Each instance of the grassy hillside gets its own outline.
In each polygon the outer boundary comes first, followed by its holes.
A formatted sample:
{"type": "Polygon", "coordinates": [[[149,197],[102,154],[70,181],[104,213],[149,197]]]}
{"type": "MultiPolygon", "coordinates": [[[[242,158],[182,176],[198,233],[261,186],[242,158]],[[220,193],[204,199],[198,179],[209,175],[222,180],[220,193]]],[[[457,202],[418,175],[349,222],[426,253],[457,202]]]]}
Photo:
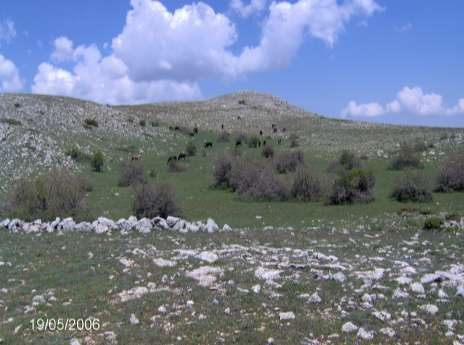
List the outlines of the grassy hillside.
{"type": "MultiPolygon", "coordinates": [[[[400,210],[404,205],[389,199],[391,187],[397,173],[387,170],[388,159],[401,141],[425,141],[429,148],[423,152],[424,171],[433,181],[439,164],[451,153],[462,149],[464,135],[462,129],[453,129],[395,126],[336,120],[306,112],[273,96],[247,92],[233,94],[206,101],[113,107],[62,97],[5,94],[0,96],[0,128],[1,146],[0,185],[3,189],[2,200],[6,195],[8,181],[16,177],[56,166],[77,170],[89,178],[94,190],[88,194],[93,216],[126,217],[131,214],[132,190],[117,186],[120,163],[139,153],[147,170],[156,172],[156,181],[166,181],[175,186],[184,216],[191,219],[201,219],[211,216],[222,222],[237,226],[296,225],[310,224],[318,219],[333,219],[348,215],[379,215],[400,210]],[[277,151],[289,150],[290,136],[297,135],[300,149],[305,153],[307,165],[324,174],[330,161],[344,149],[350,149],[365,157],[367,166],[376,176],[375,202],[367,205],[341,206],[325,206],[323,202],[313,203],[291,202],[244,202],[231,192],[211,190],[213,162],[218,155],[233,150],[235,142],[217,143],[218,134],[225,130],[233,136],[237,133],[257,134],[262,131],[262,135],[277,151]],[[100,149],[104,154],[107,164],[103,173],[92,172],[87,162],[77,163],[66,154],[72,147],[88,154],[100,149]],[[190,140],[199,148],[198,155],[185,162],[186,172],[168,173],[166,165],[167,157],[181,153],[190,140]],[[205,141],[214,142],[213,149],[202,149],[205,141]],[[199,128],[199,134],[192,138],[188,133],[195,127],[199,128]],[[171,130],[178,125],[180,131],[171,130]]],[[[418,205],[409,203],[408,207],[429,208],[436,211],[462,209],[464,205],[464,196],[460,193],[448,194],[435,194],[433,203],[418,205]]],[[[259,156],[261,150],[244,147],[240,149],[245,156],[259,156]]]]}

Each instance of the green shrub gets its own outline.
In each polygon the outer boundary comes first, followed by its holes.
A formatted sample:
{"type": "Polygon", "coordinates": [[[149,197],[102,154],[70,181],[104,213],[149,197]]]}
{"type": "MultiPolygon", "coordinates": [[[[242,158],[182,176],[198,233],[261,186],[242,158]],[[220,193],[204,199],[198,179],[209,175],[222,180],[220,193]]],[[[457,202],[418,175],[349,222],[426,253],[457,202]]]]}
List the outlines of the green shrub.
{"type": "Polygon", "coordinates": [[[289,138],[290,142],[290,146],[291,148],[295,148],[299,146],[299,142],[298,141],[299,139],[297,135],[293,133],[292,133],[289,138]]]}
{"type": "Polygon", "coordinates": [[[247,159],[240,159],[233,164],[230,179],[230,183],[233,189],[242,199],[251,200],[282,201],[288,199],[289,192],[287,186],[276,176],[271,168],[270,164],[265,162],[247,159]]]}
{"type": "Polygon", "coordinates": [[[224,131],[222,131],[219,135],[217,141],[220,142],[229,142],[230,140],[230,134],[228,132],[224,131]]]}
{"type": "Polygon", "coordinates": [[[177,202],[175,191],[170,185],[164,184],[160,184],[155,186],[146,183],[137,185],[134,189],[135,194],[132,209],[136,216],[140,218],[145,217],[150,219],[159,216],[165,218],[168,216],[177,216],[180,212],[180,208],[177,202]]]}
{"type": "Polygon", "coordinates": [[[274,164],[275,168],[278,173],[283,174],[290,172],[295,172],[298,167],[304,165],[304,156],[303,152],[298,150],[298,151],[283,152],[276,156],[274,160],[274,164]]]}
{"type": "Polygon", "coordinates": [[[247,139],[247,143],[250,149],[251,148],[258,148],[256,147],[260,146],[260,140],[258,136],[256,135],[250,135],[247,139]]]}
{"type": "Polygon", "coordinates": [[[78,148],[77,146],[73,146],[65,151],[65,154],[74,160],[78,162],[80,162],[85,161],[89,159],[89,156],[78,148]]]}
{"type": "Polygon", "coordinates": [[[269,159],[274,157],[274,150],[272,146],[268,145],[267,145],[263,147],[261,154],[264,158],[269,159]]]}
{"type": "Polygon", "coordinates": [[[177,160],[172,160],[168,162],[168,171],[174,173],[182,172],[186,170],[185,166],[181,165],[177,160]]]}
{"type": "Polygon", "coordinates": [[[97,172],[101,172],[103,170],[104,162],[104,157],[101,151],[97,151],[92,154],[90,162],[92,169],[97,172]]]}
{"type": "Polygon", "coordinates": [[[439,173],[437,190],[443,192],[464,191],[464,154],[462,153],[449,159],[444,165],[439,173]]]}
{"type": "Polygon", "coordinates": [[[0,121],[0,123],[5,123],[11,126],[18,126],[22,125],[21,121],[18,120],[13,118],[1,118],[0,121]]]}
{"type": "Polygon", "coordinates": [[[94,127],[98,127],[98,121],[96,119],[92,118],[86,118],[84,121],[84,126],[86,129],[90,129],[94,127]]]}
{"type": "Polygon", "coordinates": [[[146,120],[142,119],[139,121],[139,125],[142,127],[145,127],[146,125],[146,120]]]}
{"type": "Polygon", "coordinates": [[[186,147],[185,151],[187,156],[191,157],[196,155],[197,149],[197,148],[194,142],[189,142],[186,146],[186,147]]]}
{"type": "Polygon", "coordinates": [[[372,173],[364,169],[357,168],[341,173],[334,183],[332,192],[329,197],[329,204],[335,205],[344,204],[348,204],[356,202],[369,202],[374,199],[373,195],[375,184],[375,179],[372,173]]]}
{"type": "Polygon", "coordinates": [[[152,178],[156,178],[157,176],[157,171],[154,169],[150,169],[149,173],[149,177],[152,178]]]}
{"type": "Polygon", "coordinates": [[[422,166],[419,153],[414,147],[406,143],[403,143],[395,156],[391,160],[390,164],[390,168],[394,170],[401,170],[407,168],[421,168],[422,166]]]}
{"type": "Polygon", "coordinates": [[[8,195],[7,200],[7,211],[11,216],[31,221],[37,219],[47,220],[52,220],[58,217],[72,217],[79,219],[88,216],[88,209],[85,200],[86,192],[92,189],[86,180],[80,177],[64,171],[54,170],[44,175],[40,175],[35,177],[27,177],[19,179],[13,186],[8,195]]]}
{"type": "Polygon", "coordinates": [[[144,169],[143,163],[138,160],[133,161],[127,161],[121,164],[120,173],[120,177],[118,183],[119,187],[124,187],[133,186],[139,184],[143,184],[147,182],[147,180],[144,169]]]}
{"type": "Polygon", "coordinates": [[[290,193],[293,198],[304,201],[315,201],[320,200],[323,194],[323,190],[321,182],[319,177],[313,172],[307,168],[301,167],[297,171],[294,177],[290,193]]]}
{"type": "Polygon", "coordinates": [[[398,201],[403,202],[409,201],[418,202],[428,202],[432,200],[432,196],[431,189],[428,182],[426,178],[422,173],[410,171],[401,176],[396,180],[391,196],[398,201]]]}
{"type": "Polygon", "coordinates": [[[441,219],[437,217],[430,217],[425,220],[423,228],[425,230],[440,230],[444,224],[444,221],[441,219]]]}
{"type": "Polygon", "coordinates": [[[214,180],[213,185],[214,188],[232,188],[231,181],[231,177],[232,167],[234,163],[234,160],[231,156],[224,155],[217,158],[214,164],[213,171],[213,176],[214,180]]]}

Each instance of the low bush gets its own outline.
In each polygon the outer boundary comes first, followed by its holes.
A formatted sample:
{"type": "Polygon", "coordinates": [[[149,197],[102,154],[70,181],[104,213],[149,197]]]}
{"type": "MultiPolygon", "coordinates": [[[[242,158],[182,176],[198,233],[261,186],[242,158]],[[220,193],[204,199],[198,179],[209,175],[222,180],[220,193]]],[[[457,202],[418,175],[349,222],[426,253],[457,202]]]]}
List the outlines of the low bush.
{"type": "Polygon", "coordinates": [[[89,155],[85,153],[76,146],[70,148],[65,151],[65,154],[75,161],[79,162],[86,161],[90,159],[89,155]]]}
{"type": "Polygon", "coordinates": [[[247,143],[249,148],[257,148],[261,143],[259,137],[256,135],[250,135],[247,139],[247,143]]]}
{"type": "Polygon", "coordinates": [[[84,126],[86,129],[90,129],[94,127],[96,128],[99,125],[97,120],[93,118],[86,118],[84,121],[84,126]]]}
{"type": "Polygon", "coordinates": [[[435,217],[430,217],[425,220],[423,228],[425,230],[440,230],[444,224],[444,222],[441,218],[435,217]]]}
{"type": "Polygon", "coordinates": [[[290,172],[295,172],[298,167],[304,165],[304,155],[302,151],[291,151],[287,152],[283,152],[276,156],[274,160],[274,164],[275,168],[278,173],[283,174],[290,172]]]}
{"type": "Polygon", "coordinates": [[[235,141],[236,143],[240,142],[243,145],[247,143],[248,139],[247,135],[244,133],[237,133],[235,136],[235,141]]]}
{"type": "Polygon", "coordinates": [[[351,170],[357,168],[361,168],[361,161],[359,157],[354,153],[348,150],[343,150],[339,158],[339,162],[341,166],[347,170],[351,170]]]}
{"type": "Polygon", "coordinates": [[[152,178],[156,178],[157,176],[157,171],[154,169],[150,169],[149,173],[149,177],[152,178]]]}
{"type": "Polygon", "coordinates": [[[268,145],[267,145],[263,147],[261,154],[263,158],[269,159],[274,157],[274,150],[272,146],[268,145]]]}
{"type": "Polygon", "coordinates": [[[462,153],[450,159],[445,163],[440,172],[438,178],[438,184],[437,191],[445,192],[460,191],[464,191],[464,155],[462,153]]]}
{"type": "Polygon", "coordinates": [[[85,200],[86,192],[92,189],[85,179],[67,172],[55,170],[33,178],[29,177],[21,178],[14,184],[7,197],[7,211],[11,216],[31,221],[36,219],[49,220],[53,220],[57,217],[73,217],[77,219],[81,219],[88,216],[88,209],[85,200]]]}
{"type": "Polygon", "coordinates": [[[0,118],[0,123],[4,123],[9,125],[12,126],[18,126],[22,125],[21,121],[18,120],[13,118],[0,118]]]}
{"type": "Polygon", "coordinates": [[[410,171],[399,177],[395,183],[391,196],[397,200],[401,202],[411,201],[416,202],[428,202],[432,200],[432,196],[431,189],[428,182],[426,178],[422,173],[410,171]]]}
{"type": "Polygon", "coordinates": [[[315,201],[320,200],[323,194],[323,190],[321,181],[319,177],[313,172],[307,168],[301,167],[297,171],[294,177],[290,193],[293,198],[303,201],[315,201]]]}
{"type": "Polygon", "coordinates": [[[241,159],[233,164],[231,173],[230,182],[231,186],[242,199],[251,200],[268,200],[266,201],[277,200],[281,201],[287,199],[289,194],[287,186],[275,175],[268,163],[247,159],[241,159]]]}
{"type": "Polygon", "coordinates": [[[186,145],[185,151],[187,156],[191,157],[196,155],[197,149],[197,148],[195,144],[196,143],[190,142],[186,145]]]}
{"type": "Polygon", "coordinates": [[[293,133],[292,133],[289,138],[290,143],[290,147],[293,148],[295,148],[299,146],[299,141],[298,141],[299,139],[297,135],[293,133]]]}
{"type": "Polygon", "coordinates": [[[362,168],[362,163],[360,158],[354,152],[347,150],[343,150],[338,159],[331,162],[329,164],[327,171],[331,173],[341,174],[347,171],[358,168],[362,168]]]}
{"type": "Polygon", "coordinates": [[[400,147],[396,155],[391,159],[390,166],[391,170],[401,170],[407,168],[421,168],[422,166],[419,152],[412,146],[408,144],[404,143],[400,145],[400,147]]]}
{"type": "Polygon", "coordinates": [[[139,125],[142,127],[145,127],[146,125],[146,120],[142,119],[139,121],[139,125]]]}
{"type": "Polygon", "coordinates": [[[168,171],[171,172],[175,173],[182,172],[186,170],[185,166],[184,166],[181,164],[176,160],[172,160],[168,162],[168,171]]]}
{"type": "Polygon", "coordinates": [[[335,205],[344,204],[348,204],[356,202],[369,202],[374,199],[373,195],[375,183],[375,179],[372,173],[364,169],[357,168],[341,173],[334,183],[332,192],[329,197],[329,204],[335,205]]]}
{"type": "Polygon", "coordinates": [[[140,218],[144,217],[149,218],[153,218],[159,216],[165,218],[168,216],[177,216],[180,212],[180,208],[177,202],[174,189],[169,185],[165,184],[153,185],[145,183],[146,184],[140,184],[134,187],[135,194],[132,209],[136,216],[140,218]]]}
{"type": "Polygon", "coordinates": [[[145,174],[143,163],[140,161],[127,161],[121,164],[120,173],[120,177],[118,183],[119,186],[122,187],[134,186],[138,184],[143,184],[147,182],[147,178],[145,174]]]}
{"type": "Polygon", "coordinates": [[[235,160],[231,157],[226,155],[224,155],[217,158],[214,164],[213,171],[213,176],[214,180],[213,185],[214,188],[232,188],[231,181],[231,176],[232,168],[235,160]]]}
{"type": "Polygon", "coordinates": [[[230,140],[230,134],[228,132],[224,131],[222,131],[219,135],[217,141],[220,142],[229,142],[230,140]]]}
{"type": "Polygon", "coordinates": [[[97,151],[93,153],[91,157],[90,164],[93,170],[97,172],[99,172],[103,171],[104,161],[104,157],[101,151],[97,151]]]}

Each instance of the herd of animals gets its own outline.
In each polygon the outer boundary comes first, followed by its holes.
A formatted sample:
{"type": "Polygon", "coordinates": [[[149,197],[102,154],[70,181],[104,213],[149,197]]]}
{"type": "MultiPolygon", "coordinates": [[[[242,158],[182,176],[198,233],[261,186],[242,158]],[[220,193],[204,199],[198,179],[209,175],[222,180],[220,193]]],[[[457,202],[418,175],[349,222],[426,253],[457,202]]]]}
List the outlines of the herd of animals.
{"type": "MultiPolygon", "coordinates": [[[[184,127],[178,126],[169,126],[170,131],[177,131],[188,135],[193,137],[199,133],[199,126],[195,125],[192,131],[184,127]]],[[[181,152],[177,155],[169,156],[166,163],[168,164],[173,161],[177,161],[186,160],[187,156],[186,152],[181,152]]],[[[244,142],[246,138],[239,137],[235,139],[235,147],[240,147],[244,142]]],[[[203,149],[209,149],[213,148],[213,142],[209,141],[205,141],[203,145],[203,149]]],[[[261,140],[261,139],[257,141],[257,147],[266,146],[267,142],[265,139],[261,140]]],[[[271,129],[274,134],[278,133],[278,128],[276,124],[272,124],[271,129]]],[[[140,155],[132,156],[132,160],[140,160],[140,155]]],[[[224,124],[221,124],[221,131],[228,134],[225,130],[224,124]]],[[[277,144],[281,145],[282,139],[280,136],[277,140],[277,144]]],[[[262,129],[259,132],[260,137],[262,138],[264,134],[262,129]]],[[[284,133],[286,132],[286,128],[282,128],[282,132],[284,133]]],[[[239,120],[242,118],[238,115],[237,119],[239,120]]]]}

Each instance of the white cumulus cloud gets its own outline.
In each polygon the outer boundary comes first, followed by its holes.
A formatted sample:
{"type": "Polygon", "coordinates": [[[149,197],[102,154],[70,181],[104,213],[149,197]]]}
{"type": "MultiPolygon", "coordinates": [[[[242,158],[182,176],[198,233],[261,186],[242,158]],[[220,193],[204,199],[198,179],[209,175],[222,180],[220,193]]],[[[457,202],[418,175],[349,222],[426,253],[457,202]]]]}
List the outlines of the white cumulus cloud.
{"type": "MultiPolygon", "coordinates": [[[[257,45],[245,47],[238,54],[231,51],[239,36],[235,26],[225,14],[218,13],[207,4],[200,2],[184,6],[171,12],[160,1],[148,0],[131,0],[131,8],[127,14],[126,21],[121,33],[112,40],[111,51],[104,57],[95,45],[75,47],[70,38],[60,37],[55,40],[51,60],[57,64],[66,61],[75,63],[72,70],[64,70],[47,62],[41,65],[34,80],[33,91],[51,92],[88,98],[93,100],[118,103],[144,102],[165,99],[189,99],[201,96],[198,81],[214,78],[236,78],[250,73],[287,65],[295,55],[307,36],[324,41],[330,46],[334,44],[348,21],[355,15],[367,17],[383,9],[373,0],[346,0],[342,3],[332,0],[300,0],[293,3],[281,1],[271,3],[268,14],[263,23],[261,37],[257,45]]],[[[267,2],[253,0],[246,6],[242,1],[234,3],[241,8],[257,10],[267,2]]]]}
{"type": "Polygon", "coordinates": [[[71,72],[48,63],[42,63],[39,67],[33,81],[32,92],[37,93],[69,96],[92,100],[103,103],[121,104],[132,103],[145,103],[154,101],[171,100],[192,99],[200,97],[200,91],[196,83],[180,82],[169,80],[157,80],[137,82],[129,78],[127,66],[112,54],[103,58],[97,46],[79,46],[73,50],[71,55],[76,63],[71,72]]]}
{"type": "Polygon", "coordinates": [[[62,36],[54,40],[54,50],[51,55],[51,59],[57,62],[60,62],[68,60],[72,60],[74,57],[74,53],[73,42],[69,39],[66,37],[62,36]]]}
{"type": "Polygon", "coordinates": [[[464,114],[464,98],[460,99],[455,107],[448,107],[444,104],[442,95],[434,93],[426,93],[418,86],[412,87],[404,86],[397,94],[395,99],[384,105],[377,102],[365,103],[358,104],[356,101],[350,101],[346,107],[342,110],[341,115],[344,117],[373,117],[391,114],[400,113],[419,116],[446,115],[451,115],[464,114]]]}
{"type": "Polygon", "coordinates": [[[230,7],[235,11],[245,18],[251,15],[252,14],[260,12],[264,10],[267,2],[267,0],[250,0],[250,1],[247,5],[241,0],[232,0],[230,3],[230,7]]]}
{"type": "Polygon", "coordinates": [[[21,90],[23,87],[23,82],[21,78],[18,70],[16,66],[12,61],[7,59],[2,55],[0,53],[0,92],[15,92],[21,90]]]}

